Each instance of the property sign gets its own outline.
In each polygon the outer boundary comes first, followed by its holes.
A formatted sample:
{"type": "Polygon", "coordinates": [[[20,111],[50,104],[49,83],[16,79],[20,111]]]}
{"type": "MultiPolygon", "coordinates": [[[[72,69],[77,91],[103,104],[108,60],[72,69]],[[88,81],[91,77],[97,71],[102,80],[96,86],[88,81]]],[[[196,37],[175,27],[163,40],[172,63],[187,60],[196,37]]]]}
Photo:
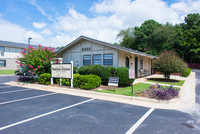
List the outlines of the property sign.
{"type": "Polygon", "coordinates": [[[51,77],[54,78],[70,78],[71,80],[72,76],[72,72],[73,74],[72,69],[72,65],[70,64],[52,64],[51,67],[51,77]]]}
{"type": "Polygon", "coordinates": [[[135,78],[135,74],[134,69],[129,69],[129,79],[134,79],[135,78]]]}
{"type": "Polygon", "coordinates": [[[117,77],[109,77],[108,86],[118,86],[119,80],[119,78],[117,77]]]}

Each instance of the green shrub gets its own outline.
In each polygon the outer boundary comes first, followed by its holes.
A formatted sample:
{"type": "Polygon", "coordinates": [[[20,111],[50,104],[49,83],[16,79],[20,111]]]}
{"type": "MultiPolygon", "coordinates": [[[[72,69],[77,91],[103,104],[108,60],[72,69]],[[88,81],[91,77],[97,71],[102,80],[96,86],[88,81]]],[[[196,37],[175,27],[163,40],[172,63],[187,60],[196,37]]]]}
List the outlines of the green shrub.
{"type": "Polygon", "coordinates": [[[71,85],[71,83],[70,79],[62,79],[61,82],[62,85],[69,86],[71,85]]]}
{"type": "Polygon", "coordinates": [[[190,69],[192,68],[187,68],[187,69],[183,74],[184,77],[188,77],[190,74],[192,70],[190,69]]]}
{"type": "Polygon", "coordinates": [[[77,67],[73,67],[73,74],[76,74],[77,72],[77,67]]]}
{"type": "Polygon", "coordinates": [[[120,87],[129,86],[131,84],[131,80],[129,78],[129,69],[125,67],[118,67],[120,68],[116,68],[116,75],[114,76],[119,77],[119,85],[120,87]]]}
{"type": "Polygon", "coordinates": [[[78,74],[74,74],[73,77],[73,86],[79,88],[80,88],[81,82],[82,82],[84,78],[81,76],[83,75],[81,75],[77,73],[78,74]]]}
{"type": "Polygon", "coordinates": [[[83,89],[93,89],[100,86],[101,84],[101,78],[99,76],[95,75],[86,75],[74,74],[73,84],[74,86],[75,87],[83,89]]]}
{"type": "Polygon", "coordinates": [[[78,73],[82,75],[91,75],[89,74],[98,75],[96,76],[102,77],[102,74],[104,70],[104,67],[100,65],[91,65],[87,66],[83,66],[78,69],[78,73]]]}
{"type": "Polygon", "coordinates": [[[116,75],[116,68],[111,66],[106,66],[108,67],[105,67],[103,72],[102,75],[101,80],[102,78],[102,83],[103,85],[107,85],[108,83],[109,77],[115,77],[116,75]]]}
{"type": "Polygon", "coordinates": [[[49,73],[44,73],[40,75],[38,79],[40,83],[41,84],[50,85],[51,83],[51,74],[49,73]]]}
{"type": "MultiPolygon", "coordinates": [[[[70,79],[61,79],[61,85],[70,86],[71,84],[71,83],[70,79]]],[[[58,85],[60,85],[60,78],[56,78],[55,80],[58,85]]]]}

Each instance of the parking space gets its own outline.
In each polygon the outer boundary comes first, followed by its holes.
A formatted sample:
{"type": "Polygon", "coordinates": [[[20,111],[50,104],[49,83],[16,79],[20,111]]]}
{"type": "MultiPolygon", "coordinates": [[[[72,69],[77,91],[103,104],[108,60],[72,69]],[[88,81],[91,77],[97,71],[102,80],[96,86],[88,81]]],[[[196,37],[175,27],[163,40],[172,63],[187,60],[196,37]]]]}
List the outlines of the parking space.
{"type": "Polygon", "coordinates": [[[147,134],[145,133],[154,134],[175,134],[173,133],[180,134],[199,134],[200,132],[200,130],[194,128],[197,127],[192,125],[191,122],[193,120],[189,114],[178,111],[172,110],[164,110],[156,109],[143,123],[139,126],[135,132],[137,134],[147,134]]]}
{"type": "Polygon", "coordinates": [[[42,91],[31,89],[22,88],[20,87],[5,86],[1,88],[0,101],[0,121],[0,133],[65,133],[66,131],[72,133],[124,133],[130,129],[148,110],[150,108],[146,108],[124,104],[105,101],[97,100],[89,98],[80,97],[63,94],[59,94],[55,93],[50,95],[24,100],[21,99],[47,94],[51,94],[51,92],[42,91]],[[1,104],[13,100],[22,100],[13,102],[7,104],[1,104]],[[9,92],[5,93],[6,88],[9,92]],[[12,91],[18,91],[19,92],[10,92],[12,91]],[[24,89],[25,91],[19,91],[24,89]]]}
{"type": "Polygon", "coordinates": [[[137,134],[146,133],[158,133],[167,134],[172,133],[183,134],[188,133],[193,134],[199,133],[199,130],[192,126],[189,122],[193,120],[189,114],[178,111],[170,110],[166,110],[154,109],[131,105],[94,99],[63,94],[55,93],[44,91],[19,87],[9,86],[4,85],[0,84],[0,134],[19,134],[23,133],[28,134],[63,134],[67,133],[74,134],[80,133],[81,134],[122,134],[126,133],[129,134],[133,132],[137,134]]]}

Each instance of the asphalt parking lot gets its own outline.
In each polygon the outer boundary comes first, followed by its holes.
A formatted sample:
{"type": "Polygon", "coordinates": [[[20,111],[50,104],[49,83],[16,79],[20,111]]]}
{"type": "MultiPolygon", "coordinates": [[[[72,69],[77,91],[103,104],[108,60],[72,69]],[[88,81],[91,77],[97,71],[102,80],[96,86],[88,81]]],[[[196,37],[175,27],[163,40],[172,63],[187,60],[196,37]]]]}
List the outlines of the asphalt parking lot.
{"type": "MultiPolygon", "coordinates": [[[[4,84],[0,81],[0,134],[19,134],[23,133],[26,134],[68,134],[66,133],[75,134],[123,134],[128,132],[136,134],[152,134],[156,133],[165,134],[169,134],[173,133],[180,134],[196,134],[200,133],[200,130],[196,128],[189,122],[193,120],[191,115],[183,112],[172,110],[165,110],[148,108],[131,105],[88,98],[55,93],[20,87],[10,86],[4,84]]],[[[8,81],[15,78],[8,78],[9,80],[4,76],[0,76],[0,80],[8,81]]]]}

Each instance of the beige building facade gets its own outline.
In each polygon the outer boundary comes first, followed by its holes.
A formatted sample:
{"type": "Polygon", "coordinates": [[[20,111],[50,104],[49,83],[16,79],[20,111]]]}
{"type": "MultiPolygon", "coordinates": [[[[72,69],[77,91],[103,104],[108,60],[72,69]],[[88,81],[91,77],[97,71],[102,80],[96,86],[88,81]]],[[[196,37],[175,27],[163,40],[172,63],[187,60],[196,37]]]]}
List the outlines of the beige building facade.
{"type": "Polygon", "coordinates": [[[83,36],[81,36],[75,40],[62,49],[58,51],[57,52],[57,57],[62,58],[63,58],[63,63],[70,63],[70,61],[73,61],[74,66],[79,66],[77,67],[88,65],[98,65],[107,66],[122,67],[126,67],[130,69],[134,70],[135,74],[136,77],[140,77],[148,75],[152,74],[151,73],[151,60],[156,57],[152,55],[147,54],[134,50],[130,49],[104,42],[98,40],[83,36]]]}

